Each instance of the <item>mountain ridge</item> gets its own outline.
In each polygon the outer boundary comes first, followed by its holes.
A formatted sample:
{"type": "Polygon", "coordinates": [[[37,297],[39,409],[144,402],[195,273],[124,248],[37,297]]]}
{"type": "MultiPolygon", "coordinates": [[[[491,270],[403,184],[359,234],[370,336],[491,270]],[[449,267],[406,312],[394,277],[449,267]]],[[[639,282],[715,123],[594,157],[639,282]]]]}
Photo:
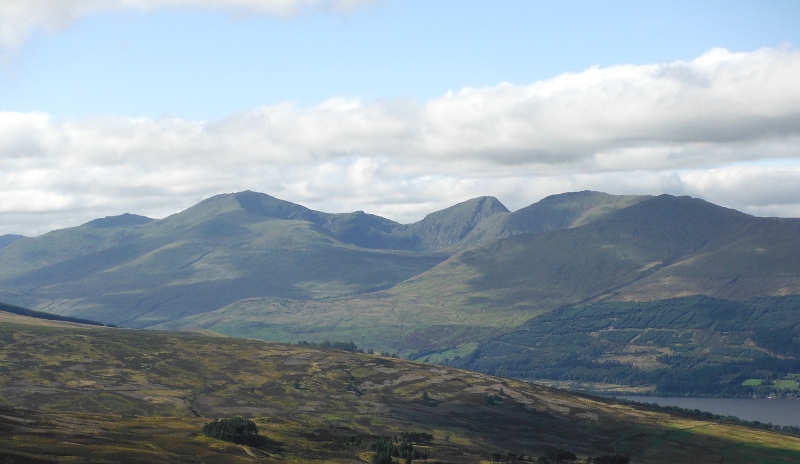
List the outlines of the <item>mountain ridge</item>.
{"type": "MultiPolygon", "coordinates": [[[[255,191],[215,195],[185,210],[159,220],[129,214],[98,219],[79,226],[17,241],[0,251],[0,296],[8,302],[58,314],[94,319],[109,323],[145,326],[220,308],[238,300],[264,296],[298,299],[313,299],[369,292],[390,287],[429,268],[460,249],[494,239],[485,224],[498,223],[512,214],[494,197],[478,197],[431,214],[416,223],[404,225],[362,212],[335,214],[320,212],[255,191]]],[[[581,195],[602,195],[585,191],[581,195]]]]}
{"type": "MultiPolygon", "coordinates": [[[[681,385],[656,374],[685,358],[695,365],[686,375],[713,370],[737,372],[726,377],[709,374],[723,391],[745,394],[731,381],[752,372],[753,362],[770,366],[768,375],[791,383],[791,368],[779,358],[790,354],[769,347],[772,340],[794,340],[793,308],[800,310],[800,245],[800,219],[759,218],[690,197],[660,196],[617,196],[587,190],[551,196],[512,213],[494,197],[478,197],[431,214],[416,223],[405,225],[363,212],[336,214],[320,212],[253,191],[219,195],[159,221],[140,219],[114,227],[81,226],[15,242],[0,251],[0,301],[57,314],[140,328],[209,330],[228,335],[285,342],[337,340],[415,358],[491,371],[493,363],[526,366],[539,343],[549,342],[571,357],[556,360],[564,369],[549,371],[560,381],[571,378],[591,381],[610,368],[621,383],[651,382],[636,389],[681,385]],[[609,314],[656,312],[676,313],[676,327],[638,326],[618,335],[625,343],[604,340],[609,314]],[[773,311],[786,317],[742,319],[735,336],[722,334],[716,326],[680,326],[679,319],[713,313],[720,307],[742,318],[751,311],[773,311]],[[538,321],[563,325],[563,340],[548,332],[522,333],[538,321]],[[596,314],[597,320],[581,322],[559,316],[573,313],[596,314]],[[493,343],[505,336],[519,341],[518,348],[493,343]],[[573,363],[578,363],[585,374],[573,374],[573,363]],[[582,340],[581,344],[559,345],[569,339],[582,340]],[[690,350],[676,341],[686,335],[690,350]],[[733,353],[721,358],[712,353],[733,353]]],[[[516,376],[539,375],[522,366],[507,372],[516,376]]]]}

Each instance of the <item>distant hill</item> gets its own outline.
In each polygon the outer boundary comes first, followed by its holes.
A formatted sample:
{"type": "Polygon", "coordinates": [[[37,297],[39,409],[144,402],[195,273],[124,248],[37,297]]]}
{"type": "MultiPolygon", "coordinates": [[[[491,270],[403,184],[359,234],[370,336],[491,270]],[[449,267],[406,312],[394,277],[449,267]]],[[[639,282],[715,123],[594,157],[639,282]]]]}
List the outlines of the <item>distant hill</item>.
{"type": "Polygon", "coordinates": [[[9,245],[15,241],[25,237],[21,235],[8,234],[0,236],[0,249],[1,249],[9,245]]]}
{"type": "Polygon", "coordinates": [[[412,441],[411,463],[472,464],[491,462],[547,462],[538,458],[570,457],[582,462],[601,456],[619,456],[640,464],[700,462],[751,463],[791,463],[800,461],[800,441],[794,428],[783,433],[744,425],[734,420],[623,404],[612,400],[575,394],[503,378],[371,354],[180,333],[101,328],[45,321],[0,312],[0,461],[12,463],[99,462],[142,463],[371,462],[376,454],[377,444],[389,437],[395,448],[412,441]],[[236,417],[251,418],[264,440],[243,446],[202,435],[203,425],[214,420],[236,417]]]}

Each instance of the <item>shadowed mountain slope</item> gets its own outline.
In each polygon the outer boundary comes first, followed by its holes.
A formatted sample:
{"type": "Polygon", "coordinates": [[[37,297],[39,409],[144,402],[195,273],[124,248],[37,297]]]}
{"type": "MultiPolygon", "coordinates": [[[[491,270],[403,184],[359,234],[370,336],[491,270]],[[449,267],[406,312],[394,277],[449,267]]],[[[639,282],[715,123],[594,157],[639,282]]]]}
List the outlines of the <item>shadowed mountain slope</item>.
{"type": "Polygon", "coordinates": [[[508,213],[508,209],[494,197],[479,197],[427,215],[422,221],[401,228],[401,233],[418,239],[417,249],[437,249],[458,248],[474,242],[473,236],[476,231],[486,227],[486,223],[494,222],[508,213]]]}

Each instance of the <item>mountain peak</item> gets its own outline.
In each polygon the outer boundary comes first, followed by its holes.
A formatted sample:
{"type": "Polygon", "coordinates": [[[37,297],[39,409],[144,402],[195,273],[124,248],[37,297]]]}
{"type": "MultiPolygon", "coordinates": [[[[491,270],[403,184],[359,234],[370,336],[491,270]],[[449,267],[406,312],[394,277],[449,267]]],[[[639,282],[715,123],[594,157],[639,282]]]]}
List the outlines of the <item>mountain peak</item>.
{"type": "Polygon", "coordinates": [[[270,195],[249,190],[233,194],[239,205],[246,211],[251,214],[279,219],[292,220],[306,220],[316,223],[320,223],[324,221],[327,214],[312,210],[304,206],[276,198],[270,195]]]}
{"type": "Polygon", "coordinates": [[[447,208],[429,214],[420,222],[425,223],[438,223],[447,218],[453,220],[457,218],[461,219],[473,224],[494,214],[500,212],[510,212],[497,198],[490,196],[482,196],[459,203],[447,208]]]}
{"type": "Polygon", "coordinates": [[[529,233],[568,228],[583,225],[606,216],[613,212],[630,206],[652,197],[632,195],[613,195],[601,192],[585,190],[577,192],[570,192],[547,196],[538,202],[514,212],[509,215],[505,225],[506,229],[503,235],[511,235],[519,233],[529,233]]]}
{"type": "Polygon", "coordinates": [[[84,226],[94,228],[103,228],[126,227],[141,225],[154,221],[154,219],[144,216],[128,213],[114,216],[108,216],[101,218],[95,219],[82,225],[84,226]]]}
{"type": "Polygon", "coordinates": [[[422,220],[408,226],[415,234],[422,238],[428,249],[444,249],[455,245],[463,241],[481,223],[498,214],[506,214],[510,211],[495,197],[487,196],[482,196],[462,202],[448,208],[429,214],[422,220]]]}

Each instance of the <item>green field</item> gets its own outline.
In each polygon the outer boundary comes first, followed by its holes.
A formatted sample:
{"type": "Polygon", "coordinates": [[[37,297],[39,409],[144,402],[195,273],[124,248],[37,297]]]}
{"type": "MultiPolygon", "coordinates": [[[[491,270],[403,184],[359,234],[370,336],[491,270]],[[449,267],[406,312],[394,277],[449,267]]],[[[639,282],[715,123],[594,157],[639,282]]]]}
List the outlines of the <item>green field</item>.
{"type": "Polygon", "coordinates": [[[774,386],[778,389],[795,391],[800,390],[800,383],[796,380],[786,380],[774,381],[774,386]]]}
{"type": "Polygon", "coordinates": [[[800,391],[800,382],[798,382],[796,374],[790,374],[779,380],[763,379],[747,379],[742,384],[742,386],[755,388],[755,391],[759,392],[765,395],[785,394],[788,393],[794,394],[800,391]]]}

